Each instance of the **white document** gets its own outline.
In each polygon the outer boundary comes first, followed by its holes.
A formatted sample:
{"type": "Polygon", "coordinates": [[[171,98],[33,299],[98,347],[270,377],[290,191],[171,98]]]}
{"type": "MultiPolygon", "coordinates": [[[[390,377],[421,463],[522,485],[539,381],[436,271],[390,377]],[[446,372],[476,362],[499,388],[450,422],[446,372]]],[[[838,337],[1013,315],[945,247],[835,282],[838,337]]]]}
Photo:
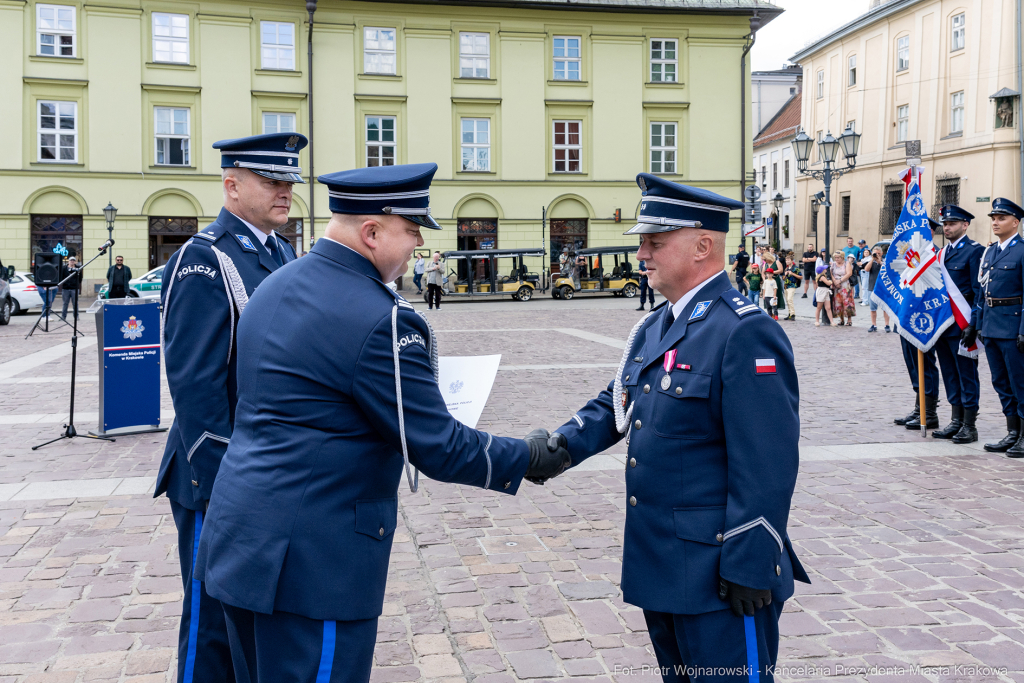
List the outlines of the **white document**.
{"type": "Polygon", "coordinates": [[[471,428],[475,428],[491,390],[501,358],[500,355],[452,357],[439,357],[439,386],[449,412],[458,420],[471,428]]]}

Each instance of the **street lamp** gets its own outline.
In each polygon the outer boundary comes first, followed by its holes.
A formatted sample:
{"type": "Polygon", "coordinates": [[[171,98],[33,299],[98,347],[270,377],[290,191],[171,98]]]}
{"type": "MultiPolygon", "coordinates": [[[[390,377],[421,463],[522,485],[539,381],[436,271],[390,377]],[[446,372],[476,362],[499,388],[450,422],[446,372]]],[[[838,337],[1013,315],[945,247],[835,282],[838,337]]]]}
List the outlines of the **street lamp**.
{"type": "Polygon", "coordinates": [[[829,131],[819,143],[819,154],[824,166],[823,170],[811,170],[808,166],[814,140],[801,129],[798,134],[791,142],[797,162],[798,171],[802,174],[824,182],[824,198],[818,203],[825,208],[825,251],[830,254],[830,192],[832,182],[856,167],[856,157],[859,149],[860,135],[850,126],[836,139],[829,131]],[[846,166],[841,168],[836,167],[836,159],[841,148],[846,161],[846,166]]]}
{"type": "MultiPolygon", "coordinates": [[[[107,225],[108,233],[108,239],[112,240],[112,234],[114,227],[114,223],[116,216],[118,210],[108,200],[108,205],[103,210],[103,211],[107,225]]],[[[112,266],[112,249],[108,253],[108,259],[109,267],[112,266]]]]}

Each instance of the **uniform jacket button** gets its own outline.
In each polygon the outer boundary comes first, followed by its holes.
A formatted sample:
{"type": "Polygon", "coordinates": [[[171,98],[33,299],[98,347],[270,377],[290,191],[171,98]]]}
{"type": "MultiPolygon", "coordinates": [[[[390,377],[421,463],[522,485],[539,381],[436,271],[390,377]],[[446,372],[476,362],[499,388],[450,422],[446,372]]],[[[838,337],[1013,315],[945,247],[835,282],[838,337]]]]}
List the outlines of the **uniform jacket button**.
{"type": "Polygon", "coordinates": [[[650,389],[650,385],[649,384],[645,384],[643,389],[644,393],[649,393],[650,389]]]}
{"type": "Polygon", "coordinates": [[[631,467],[636,467],[636,459],[634,458],[630,458],[629,463],[631,467]]]}
{"type": "Polygon", "coordinates": [[[722,541],[723,543],[724,539],[723,534],[720,533],[716,535],[716,541],[721,543],[722,541]]]}
{"type": "Polygon", "coordinates": [[[511,482],[509,481],[510,482],[505,482],[504,487],[504,489],[506,489],[510,488],[511,482]]]}
{"type": "Polygon", "coordinates": [[[631,496],[629,500],[630,505],[632,506],[636,506],[637,502],[635,496],[631,496]]]}
{"type": "Polygon", "coordinates": [[[642,425],[641,421],[638,418],[635,422],[635,425],[634,425],[637,430],[641,429],[642,425]]]}
{"type": "Polygon", "coordinates": [[[675,391],[675,392],[677,395],[681,395],[682,393],[682,389],[681,387],[677,387],[675,391]]]}
{"type": "Polygon", "coordinates": [[[628,381],[630,377],[630,375],[627,375],[624,377],[624,381],[628,381]]]}
{"type": "Polygon", "coordinates": [[[192,480],[192,482],[191,482],[193,486],[198,486],[198,482],[196,480],[192,480]]]}
{"type": "Polygon", "coordinates": [[[641,356],[637,356],[632,360],[637,363],[641,362],[642,358],[641,356]]]}
{"type": "Polygon", "coordinates": [[[385,531],[383,527],[382,526],[379,530],[379,534],[382,538],[384,535],[385,531]]]}
{"type": "Polygon", "coordinates": [[[781,568],[778,564],[776,567],[776,572],[777,576],[781,574],[781,568]]]}

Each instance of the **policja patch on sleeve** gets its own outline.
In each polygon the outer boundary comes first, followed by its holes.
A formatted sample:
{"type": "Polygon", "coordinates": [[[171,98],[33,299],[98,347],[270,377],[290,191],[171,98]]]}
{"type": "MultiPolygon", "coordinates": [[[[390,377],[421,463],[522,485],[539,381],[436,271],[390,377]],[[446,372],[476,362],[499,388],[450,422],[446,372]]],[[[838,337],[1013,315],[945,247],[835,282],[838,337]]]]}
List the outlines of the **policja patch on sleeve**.
{"type": "Polygon", "coordinates": [[[425,351],[427,347],[425,340],[419,333],[408,333],[398,339],[397,343],[399,348],[399,353],[403,352],[412,345],[420,345],[425,351]]]}
{"type": "Polygon", "coordinates": [[[210,266],[199,264],[193,264],[184,266],[175,274],[178,281],[190,275],[203,275],[212,280],[216,279],[218,275],[218,271],[210,266]]]}

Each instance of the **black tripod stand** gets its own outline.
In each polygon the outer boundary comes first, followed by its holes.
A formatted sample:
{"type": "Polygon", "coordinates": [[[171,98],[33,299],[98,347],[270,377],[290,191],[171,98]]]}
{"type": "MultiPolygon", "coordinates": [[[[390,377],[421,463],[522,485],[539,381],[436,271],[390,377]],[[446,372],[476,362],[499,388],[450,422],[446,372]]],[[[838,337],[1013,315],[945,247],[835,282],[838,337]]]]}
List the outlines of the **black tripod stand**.
{"type": "MultiPolygon", "coordinates": [[[[63,434],[56,438],[35,446],[30,450],[34,450],[64,439],[82,438],[111,441],[116,441],[116,439],[109,437],[77,433],[74,423],[75,395],[75,387],[76,379],[78,335],[77,325],[79,314],[78,296],[74,300],[74,318],[72,343],[72,358],[70,407],[68,424],[64,425],[65,430],[63,434]]],[[[69,275],[59,282],[59,286],[82,271],[95,260],[106,253],[107,248],[113,245],[113,240],[109,240],[99,250],[98,254],[81,266],[71,271],[69,275]]]]}
{"type": "MultiPolygon", "coordinates": [[[[25,338],[31,337],[38,328],[47,333],[49,332],[49,319],[52,306],[52,301],[55,296],[51,296],[51,290],[60,286],[59,285],[52,287],[40,287],[43,291],[43,300],[44,302],[42,312],[33,327],[25,338]]],[[[66,320],[58,316],[58,320],[63,324],[72,327],[66,320]]],[[[76,331],[76,335],[85,336],[84,333],[76,331]]],[[[76,292],[75,301],[76,310],[78,294],[76,292]]],[[[66,277],[61,283],[67,279],[66,277]]]]}

